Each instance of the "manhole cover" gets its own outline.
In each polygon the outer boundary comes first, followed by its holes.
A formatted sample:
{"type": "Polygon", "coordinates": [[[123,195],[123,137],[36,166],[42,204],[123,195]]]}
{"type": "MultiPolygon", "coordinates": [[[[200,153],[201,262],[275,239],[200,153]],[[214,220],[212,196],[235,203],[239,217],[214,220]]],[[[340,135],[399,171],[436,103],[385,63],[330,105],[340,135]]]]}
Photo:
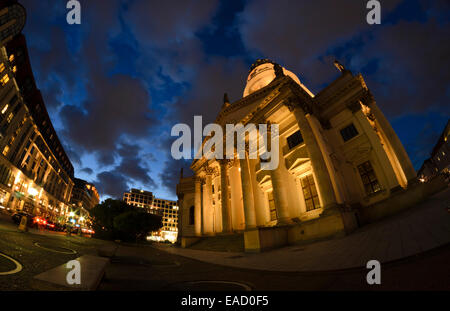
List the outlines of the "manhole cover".
{"type": "Polygon", "coordinates": [[[57,246],[47,244],[43,244],[36,242],[35,241],[34,245],[42,249],[44,249],[48,251],[64,254],[75,254],[78,253],[74,250],[57,246]]]}
{"type": "Polygon", "coordinates": [[[5,254],[1,253],[0,254],[0,275],[8,275],[17,273],[21,271],[22,270],[22,266],[18,261],[11,257],[5,254]]]}
{"type": "Polygon", "coordinates": [[[251,291],[251,287],[244,283],[234,281],[216,280],[204,280],[202,281],[191,281],[174,284],[170,287],[175,290],[190,291],[251,291]]]}

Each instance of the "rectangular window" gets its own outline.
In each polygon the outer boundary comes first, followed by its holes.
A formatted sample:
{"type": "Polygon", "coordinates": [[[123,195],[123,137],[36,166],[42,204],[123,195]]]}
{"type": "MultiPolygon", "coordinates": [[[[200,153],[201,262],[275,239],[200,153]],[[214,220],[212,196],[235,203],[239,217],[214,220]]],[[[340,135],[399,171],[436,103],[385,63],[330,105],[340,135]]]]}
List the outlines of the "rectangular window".
{"type": "Polygon", "coordinates": [[[9,81],[9,77],[7,74],[3,76],[0,80],[0,81],[2,84],[2,86],[6,85],[9,81]]]}
{"type": "Polygon", "coordinates": [[[309,175],[301,179],[301,183],[305,202],[306,206],[306,210],[309,211],[316,209],[320,207],[319,199],[318,195],[313,176],[309,175]]]}
{"type": "Polygon", "coordinates": [[[5,157],[9,151],[10,148],[7,144],[4,148],[3,152],[2,153],[5,157]]]}
{"type": "Polygon", "coordinates": [[[2,114],[4,114],[7,110],[9,106],[9,104],[6,104],[1,111],[2,114]]]}
{"type": "Polygon", "coordinates": [[[344,141],[345,142],[358,135],[358,132],[352,122],[351,124],[339,131],[344,141]]]}
{"type": "Polygon", "coordinates": [[[362,180],[364,187],[365,190],[367,195],[373,194],[381,190],[381,188],[378,181],[376,177],[372,166],[370,162],[366,161],[358,166],[358,170],[362,180]]]}
{"type": "Polygon", "coordinates": [[[273,191],[269,191],[271,192],[268,192],[268,198],[269,204],[270,216],[271,220],[276,220],[277,218],[277,214],[276,210],[275,205],[273,194],[273,191]]]}
{"type": "Polygon", "coordinates": [[[289,148],[290,149],[291,149],[300,144],[303,142],[303,138],[300,131],[296,131],[296,132],[288,137],[287,136],[287,141],[289,148]]]}

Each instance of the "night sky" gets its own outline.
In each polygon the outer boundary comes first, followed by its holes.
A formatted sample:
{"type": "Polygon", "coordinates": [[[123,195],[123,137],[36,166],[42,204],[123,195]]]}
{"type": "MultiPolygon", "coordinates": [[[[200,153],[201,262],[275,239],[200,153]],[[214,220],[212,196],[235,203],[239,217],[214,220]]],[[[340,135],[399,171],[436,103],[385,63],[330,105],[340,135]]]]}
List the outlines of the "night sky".
{"type": "Polygon", "coordinates": [[[212,122],[220,109],[224,92],[228,92],[231,102],[241,99],[250,66],[257,58],[269,58],[295,73],[313,93],[317,93],[340,74],[332,64],[335,58],[355,73],[362,73],[377,102],[399,136],[417,170],[430,153],[449,117],[450,81],[450,1],[403,0],[381,1],[382,12],[381,25],[368,25],[366,21],[366,0],[338,0],[292,1],[288,0],[216,1],[81,0],[81,25],[68,25],[66,21],[66,0],[18,0],[27,9],[27,21],[23,32],[27,39],[34,74],[57,132],[75,168],[75,176],[96,183],[102,198],[119,197],[131,187],[144,188],[163,198],[176,199],[175,189],[181,167],[188,167],[190,163],[172,160],[170,153],[171,139],[169,130],[178,122],[193,124],[193,115],[202,115],[204,123],[212,122]]]}

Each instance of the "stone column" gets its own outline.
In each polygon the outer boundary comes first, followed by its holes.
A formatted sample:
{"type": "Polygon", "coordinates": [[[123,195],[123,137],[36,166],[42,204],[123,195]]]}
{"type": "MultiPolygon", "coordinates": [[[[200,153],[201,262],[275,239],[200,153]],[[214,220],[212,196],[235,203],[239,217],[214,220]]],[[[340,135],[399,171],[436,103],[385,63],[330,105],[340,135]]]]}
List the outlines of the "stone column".
{"type": "Polygon", "coordinates": [[[207,172],[205,180],[205,188],[204,197],[205,201],[204,208],[204,216],[205,228],[205,232],[209,234],[212,234],[214,230],[214,219],[212,201],[212,176],[210,172],[207,172]]]}
{"type": "Polygon", "coordinates": [[[371,112],[380,126],[393,150],[408,182],[416,178],[416,173],[411,161],[400,140],[390,124],[376,104],[372,96],[369,95],[365,101],[370,108],[371,112]]]}
{"type": "Polygon", "coordinates": [[[310,159],[313,171],[316,178],[315,182],[322,200],[324,210],[330,207],[336,206],[336,198],[332,184],[325,161],[315,136],[302,108],[298,106],[293,107],[289,106],[290,110],[294,113],[296,119],[306,146],[310,159]]]}
{"type": "Polygon", "coordinates": [[[195,177],[195,205],[194,212],[195,220],[194,218],[195,229],[195,233],[197,236],[201,236],[202,232],[202,206],[201,185],[201,178],[197,177],[195,177]]]}
{"type": "Polygon", "coordinates": [[[222,216],[222,232],[227,233],[232,231],[232,226],[230,209],[228,196],[229,196],[227,180],[227,175],[228,171],[227,164],[228,160],[219,160],[220,166],[221,194],[222,216]]]}
{"type": "Polygon", "coordinates": [[[293,223],[289,215],[288,202],[287,185],[286,181],[283,177],[280,167],[278,165],[278,168],[274,170],[270,170],[270,173],[273,190],[274,201],[277,213],[277,224],[288,224],[293,223]]]}
{"type": "Polygon", "coordinates": [[[254,201],[252,184],[251,182],[249,169],[247,151],[244,159],[240,159],[240,164],[241,172],[240,170],[242,189],[245,220],[245,225],[246,229],[251,229],[256,227],[256,219],[254,201]]]}

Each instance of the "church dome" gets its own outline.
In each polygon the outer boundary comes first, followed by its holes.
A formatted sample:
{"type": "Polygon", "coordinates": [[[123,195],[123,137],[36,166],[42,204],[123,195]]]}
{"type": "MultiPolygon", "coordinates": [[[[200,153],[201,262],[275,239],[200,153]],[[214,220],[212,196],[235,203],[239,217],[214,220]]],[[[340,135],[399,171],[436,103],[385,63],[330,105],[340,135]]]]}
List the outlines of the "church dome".
{"type": "MultiPolygon", "coordinates": [[[[259,59],[251,66],[247,81],[246,86],[244,90],[243,97],[244,97],[268,85],[274,80],[276,76],[274,67],[275,63],[268,59],[259,59]]],[[[300,85],[303,86],[298,78],[295,74],[288,70],[283,67],[282,68],[285,75],[290,77],[296,82],[300,85]]]]}

